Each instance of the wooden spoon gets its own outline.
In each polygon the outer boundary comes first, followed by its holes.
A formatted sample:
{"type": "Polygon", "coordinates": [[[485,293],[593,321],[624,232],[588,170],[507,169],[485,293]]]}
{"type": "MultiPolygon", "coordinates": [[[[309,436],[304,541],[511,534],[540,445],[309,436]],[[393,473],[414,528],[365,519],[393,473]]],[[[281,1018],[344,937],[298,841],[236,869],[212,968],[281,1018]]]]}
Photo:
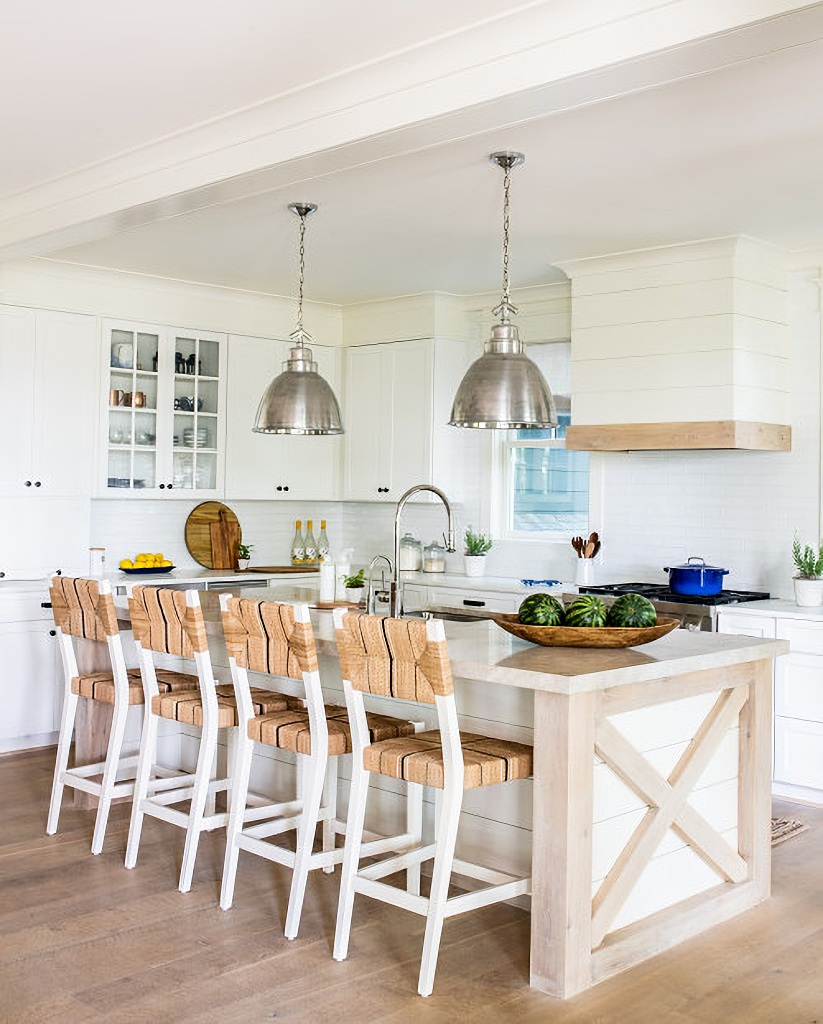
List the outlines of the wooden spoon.
{"type": "Polygon", "coordinates": [[[579,558],[583,558],[583,551],[584,543],[583,538],[579,536],[576,536],[571,539],[571,543],[579,558]]]}
{"type": "Polygon", "coordinates": [[[584,550],[583,557],[587,559],[593,558],[596,546],[595,542],[589,541],[586,545],[584,550]]]}

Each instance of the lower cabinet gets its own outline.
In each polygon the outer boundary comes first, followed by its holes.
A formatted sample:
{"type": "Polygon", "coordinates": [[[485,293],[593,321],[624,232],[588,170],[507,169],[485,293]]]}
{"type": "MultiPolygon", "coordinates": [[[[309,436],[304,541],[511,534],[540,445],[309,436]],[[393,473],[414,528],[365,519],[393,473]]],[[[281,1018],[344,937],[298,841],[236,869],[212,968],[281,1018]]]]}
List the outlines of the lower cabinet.
{"type": "Polygon", "coordinates": [[[429,603],[449,608],[506,613],[515,613],[522,598],[513,594],[481,592],[476,590],[441,587],[429,587],[429,603]]]}
{"type": "Polygon", "coordinates": [[[774,719],[773,772],[774,790],[777,794],[823,803],[823,617],[806,619],[765,613],[728,611],[724,609],[719,616],[719,632],[751,636],[784,639],[790,643],[790,653],[776,660],[774,679],[774,719]]]}
{"type": "Polygon", "coordinates": [[[30,748],[55,742],[61,711],[61,678],[58,647],[49,613],[39,607],[42,599],[39,595],[35,601],[20,602],[21,607],[15,612],[4,599],[0,614],[4,619],[16,614],[23,616],[15,621],[0,621],[0,663],[4,667],[0,677],[0,752],[30,748]]]}

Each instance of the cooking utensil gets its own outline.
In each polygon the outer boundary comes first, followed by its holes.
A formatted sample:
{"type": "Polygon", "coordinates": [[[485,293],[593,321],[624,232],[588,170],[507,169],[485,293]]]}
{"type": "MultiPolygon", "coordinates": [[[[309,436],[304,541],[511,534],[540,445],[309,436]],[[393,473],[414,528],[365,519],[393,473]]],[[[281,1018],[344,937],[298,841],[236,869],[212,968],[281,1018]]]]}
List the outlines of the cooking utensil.
{"type": "Polygon", "coordinates": [[[687,563],[671,567],[665,567],[664,571],[669,574],[669,586],[673,593],[685,595],[700,596],[712,596],[720,593],[723,586],[723,577],[729,573],[729,569],[706,565],[704,559],[693,556],[687,559],[687,563]]]}
{"type": "Polygon", "coordinates": [[[583,552],[584,542],[582,536],[576,536],[572,538],[571,543],[579,558],[583,558],[583,552]]]}
{"type": "Polygon", "coordinates": [[[594,541],[589,540],[584,549],[583,554],[584,559],[592,559],[594,556],[596,544],[594,541]]]}

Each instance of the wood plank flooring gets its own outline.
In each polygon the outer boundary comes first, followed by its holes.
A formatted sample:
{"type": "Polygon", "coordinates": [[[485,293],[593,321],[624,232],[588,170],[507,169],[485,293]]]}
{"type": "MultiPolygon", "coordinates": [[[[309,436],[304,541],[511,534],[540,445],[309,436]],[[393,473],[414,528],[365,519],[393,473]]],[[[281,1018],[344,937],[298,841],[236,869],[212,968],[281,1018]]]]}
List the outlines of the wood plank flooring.
{"type": "Polygon", "coordinates": [[[287,870],[241,854],[234,908],[223,913],[217,905],[223,848],[220,834],[204,836],[191,893],[176,891],[183,831],[147,818],[137,868],[124,869],[128,806],[115,807],[102,855],[90,856],[93,813],[64,806],[57,837],[44,835],[54,751],[49,749],[0,757],[0,1023],[5,1024],[103,1024],[241,1024],[263,1022],[443,1022],[563,1024],[823,1024],[823,809],[775,802],[775,813],[803,819],[811,828],[773,850],[773,899],[739,918],[600,985],[565,1004],[531,991],[528,985],[529,914],[503,905],[446,921],[433,996],[423,1000],[415,994],[423,930],[423,920],[363,898],[356,900],[350,957],[341,965],[330,958],[339,874],[311,873],[299,939],[287,943],[282,932],[290,875],[287,870]]]}

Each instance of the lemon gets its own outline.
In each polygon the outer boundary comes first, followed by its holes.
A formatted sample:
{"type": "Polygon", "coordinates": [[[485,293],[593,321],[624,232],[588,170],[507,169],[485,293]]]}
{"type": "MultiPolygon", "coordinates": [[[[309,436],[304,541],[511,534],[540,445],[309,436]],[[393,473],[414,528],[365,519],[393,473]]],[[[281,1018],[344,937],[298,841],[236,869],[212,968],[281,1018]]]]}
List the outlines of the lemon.
{"type": "Polygon", "coordinates": [[[158,555],[152,555],[153,560],[154,558],[155,563],[162,562],[163,560],[166,556],[164,554],[160,554],[158,555]]]}
{"type": "Polygon", "coordinates": [[[119,564],[119,569],[130,569],[134,567],[134,565],[131,559],[126,558],[121,560],[119,564]]]}
{"type": "Polygon", "coordinates": [[[163,559],[159,564],[163,567],[168,567],[173,565],[173,562],[169,559],[163,559]]]}

